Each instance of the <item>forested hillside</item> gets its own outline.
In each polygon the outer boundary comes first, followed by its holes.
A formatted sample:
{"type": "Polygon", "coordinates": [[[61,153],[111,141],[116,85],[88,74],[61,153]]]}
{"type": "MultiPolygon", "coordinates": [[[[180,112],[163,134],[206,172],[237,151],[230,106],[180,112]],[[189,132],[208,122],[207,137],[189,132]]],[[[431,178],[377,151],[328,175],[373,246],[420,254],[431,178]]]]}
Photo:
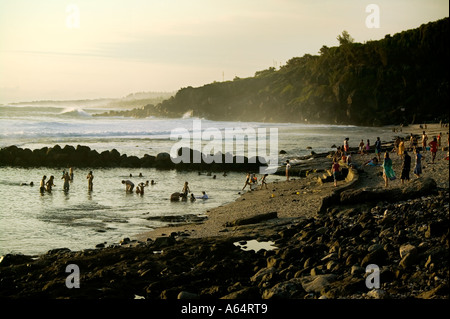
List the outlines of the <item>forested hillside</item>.
{"type": "Polygon", "coordinates": [[[320,48],[318,55],[308,55],[292,58],[278,70],[271,68],[256,73],[254,77],[246,78],[236,78],[232,81],[211,83],[199,88],[188,87],[179,90],[175,96],[155,106],[151,105],[146,107],[146,116],[151,115],[174,117],[179,117],[192,109],[193,116],[216,120],[224,120],[348,124],[372,126],[401,123],[406,124],[440,120],[449,104],[449,45],[449,18],[425,24],[417,28],[392,35],[386,35],[384,39],[356,44],[346,31],[337,37],[340,46],[320,48]]]}

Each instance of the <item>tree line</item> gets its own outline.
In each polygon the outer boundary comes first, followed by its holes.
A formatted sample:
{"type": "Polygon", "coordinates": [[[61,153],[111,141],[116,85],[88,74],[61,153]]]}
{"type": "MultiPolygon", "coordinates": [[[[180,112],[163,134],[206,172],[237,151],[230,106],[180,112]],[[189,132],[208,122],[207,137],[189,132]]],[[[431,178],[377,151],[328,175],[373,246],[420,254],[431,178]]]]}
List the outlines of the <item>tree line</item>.
{"type": "Polygon", "coordinates": [[[294,57],[279,69],[271,68],[256,72],[252,78],[236,78],[232,81],[216,82],[199,87],[188,87],[180,89],[174,96],[155,105],[148,105],[141,110],[134,110],[133,116],[139,117],[150,116],[180,117],[187,112],[192,112],[192,116],[214,120],[313,123],[376,126],[394,124],[407,124],[441,120],[448,121],[448,113],[445,106],[449,104],[448,56],[449,18],[424,24],[417,28],[386,36],[380,40],[356,43],[346,30],[337,37],[340,45],[333,47],[322,46],[317,55],[306,54],[301,57],[294,57]]]}

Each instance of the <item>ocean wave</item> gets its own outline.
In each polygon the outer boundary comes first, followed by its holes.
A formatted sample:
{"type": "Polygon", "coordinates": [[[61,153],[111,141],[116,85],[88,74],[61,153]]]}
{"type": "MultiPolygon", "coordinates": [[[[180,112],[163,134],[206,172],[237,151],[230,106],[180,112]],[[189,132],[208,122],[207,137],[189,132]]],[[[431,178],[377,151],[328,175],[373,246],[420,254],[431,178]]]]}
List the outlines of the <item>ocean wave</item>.
{"type": "Polygon", "coordinates": [[[91,117],[93,116],[81,108],[68,107],[70,108],[66,108],[59,113],[61,115],[67,116],[84,117],[91,117]]]}
{"type": "Polygon", "coordinates": [[[97,137],[101,138],[110,137],[124,137],[147,138],[161,138],[168,139],[172,133],[169,131],[73,131],[63,132],[43,130],[41,131],[32,131],[0,132],[0,138],[25,138],[29,137],[36,138],[41,138],[58,137],[62,138],[73,137],[86,137],[93,138],[97,137]]]}

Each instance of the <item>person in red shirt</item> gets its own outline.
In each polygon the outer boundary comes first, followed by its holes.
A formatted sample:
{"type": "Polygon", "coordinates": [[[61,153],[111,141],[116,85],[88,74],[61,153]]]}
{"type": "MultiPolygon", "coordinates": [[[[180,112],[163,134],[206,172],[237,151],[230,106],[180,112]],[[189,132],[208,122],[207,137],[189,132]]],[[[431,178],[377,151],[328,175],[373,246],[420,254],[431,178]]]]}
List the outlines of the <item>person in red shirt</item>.
{"type": "Polygon", "coordinates": [[[434,161],[436,156],[438,145],[436,137],[434,137],[432,141],[429,143],[430,149],[430,151],[432,155],[432,164],[434,164],[434,161]]]}

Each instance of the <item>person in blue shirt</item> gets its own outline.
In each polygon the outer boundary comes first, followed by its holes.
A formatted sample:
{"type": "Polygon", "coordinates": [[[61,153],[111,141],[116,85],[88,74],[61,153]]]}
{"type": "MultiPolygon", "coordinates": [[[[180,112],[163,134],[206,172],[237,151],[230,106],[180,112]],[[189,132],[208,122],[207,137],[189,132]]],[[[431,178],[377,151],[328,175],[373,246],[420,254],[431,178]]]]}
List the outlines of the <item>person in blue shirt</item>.
{"type": "Polygon", "coordinates": [[[199,199],[208,199],[209,198],[205,191],[202,191],[202,194],[204,194],[200,197],[196,197],[199,199]]]}

